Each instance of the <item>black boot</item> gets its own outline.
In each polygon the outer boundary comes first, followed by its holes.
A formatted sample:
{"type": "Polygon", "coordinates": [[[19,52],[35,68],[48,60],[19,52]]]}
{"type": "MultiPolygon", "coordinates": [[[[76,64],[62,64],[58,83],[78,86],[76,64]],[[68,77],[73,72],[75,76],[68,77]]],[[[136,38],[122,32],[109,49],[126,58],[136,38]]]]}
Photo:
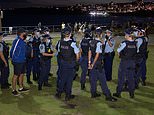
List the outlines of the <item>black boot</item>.
{"type": "Polygon", "coordinates": [[[47,82],[45,82],[44,85],[46,87],[52,87],[52,85],[47,82]]]}
{"type": "Polygon", "coordinates": [[[39,91],[42,90],[42,85],[40,84],[39,83],[38,88],[39,91]]]}
{"type": "Polygon", "coordinates": [[[117,93],[113,93],[113,96],[120,98],[121,98],[121,94],[117,93]]]}
{"type": "Polygon", "coordinates": [[[91,95],[91,99],[92,98],[100,97],[101,95],[102,94],[94,93],[91,95]]]}
{"type": "Polygon", "coordinates": [[[61,93],[56,93],[55,96],[56,98],[60,99],[61,97],[61,93]]]}
{"type": "Polygon", "coordinates": [[[74,99],[75,97],[75,95],[66,95],[65,97],[65,101],[69,101],[70,99],[74,99]]]}
{"type": "Polygon", "coordinates": [[[1,85],[1,89],[9,89],[9,86],[7,85],[1,85]]]}
{"type": "Polygon", "coordinates": [[[144,79],[141,83],[142,83],[142,86],[146,86],[146,83],[144,79]]]}
{"type": "Polygon", "coordinates": [[[81,90],[85,90],[85,84],[81,84],[81,90]]]}
{"type": "Polygon", "coordinates": [[[111,95],[106,97],[106,101],[116,102],[117,100],[117,99],[113,97],[111,95]]]}
{"type": "Polygon", "coordinates": [[[53,74],[51,73],[48,74],[49,76],[53,76],[53,74]]]}
{"type": "Polygon", "coordinates": [[[130,94],[129,92],[130,98],[134,98],[134,92],[130,92],[130,94]]]}
{"type": "Polygon", "coordinates": [[[29,80],[26,82],[30,85],[34,83],[33,82],[29,80]]]}

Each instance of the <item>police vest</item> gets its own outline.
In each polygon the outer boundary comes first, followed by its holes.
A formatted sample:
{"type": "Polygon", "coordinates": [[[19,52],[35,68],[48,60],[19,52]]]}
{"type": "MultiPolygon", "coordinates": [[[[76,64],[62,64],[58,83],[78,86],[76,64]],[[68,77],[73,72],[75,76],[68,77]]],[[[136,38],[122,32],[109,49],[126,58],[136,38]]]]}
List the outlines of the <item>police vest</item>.
{"type": "Polygon", "coordinates": [[[142,57],[143,56],[146,54],[147,50],[147,43],[145,38],[144,37],[140,37],[142,40],[143,41],[139,49],[139,51],[138,55],[142,57]]]}
{"type": "MultiPolygon", "coordinates": [[[[52,54],[53,54],[53,52],[51,48],[51,44],[50,42],[47,46],[46,42],[41,43],[44,44],[45,48],[45,53],[52,54]]],[[[53,57],[49,56],[45,56],[41,55],[41,58],[46,61],[47,60],[49,60],[53,57]]]]}
{"type": "Polygon", "coordinates": [[[89,43],[91,39],[87,39],[85,37],[81,42],[82,56],[88,56],[88,53],[90,45],[89,43]]]}
{"type": "Polygon", "coordinates": [[[26,57],[27,59],[31,59],[32,57],[31,58],[32,48],[32,42],[28,42],[27,44],[26,53],[26,57]]]}
{"type": "MultiPolygon", "coordinates": [[[[8,60],[9,52],[9,46],[4,42],[0,42],[1,45],[2,43],[3,47],[3,54],[5,59],[8,60]]],[[[3,65],[4,63],[0,57],[0,65],[3,65]]]]}
{"type": "Polygon", "coordinates": [[[34,58],[39,56],[39,46],[41,43],[40,38],[36,39],[34,36],[33,41],[33,52],[34,58]]]}
{"type": "Polygon", "coordinates": [[[120,52],[120,58],[123,59],[130,60],[135,59],[135,56],[137,52],[137,45],[136,47],[137,42],[135,41],[124,41],[121,43],[126,43],[126,47],[120,52]]]}
{"type": "Polygon", "coordinates": [[[61,40],[60,43],[60,49],[59,47],[60,51],[59,53],[60,59],[61,59],[65,61],[70,61],[68,62],[72,61],[75,61],[76,60],[76,56],[74,52],[74,50],[71,46],[71,44],[74,42],[71,40],[67,41],[61,40]]]}
{"type": "MultiPolygon", "coordinates": [[[[93,39],[95,40],[91,40],[90,43],[90,48],[92,55],[93,60],[94,59],[96,55],[96,53],[97,43],[101,42],[100,43],[102,42],[98,40],[93,39]]],[[[102,52],[100,55],[99,53],[99,57],[97,61],[98,62],[100,62],[101,63],[103,58],[101,57],[103,57],[102,52]]]]}

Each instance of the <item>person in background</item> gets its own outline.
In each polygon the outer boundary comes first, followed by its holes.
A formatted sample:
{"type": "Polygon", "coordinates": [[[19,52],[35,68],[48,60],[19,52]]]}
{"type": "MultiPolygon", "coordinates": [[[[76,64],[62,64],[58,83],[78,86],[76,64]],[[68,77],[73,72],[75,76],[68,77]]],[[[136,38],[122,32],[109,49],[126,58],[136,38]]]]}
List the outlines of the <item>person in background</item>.
{"type": "Polygon", "coordinates": [[[13,41],[11,50],[10,51],[10,58],[12,59],[12,63],[14,68],[14,74],[12,80],[12,91],[13,89],[12,93],[14,96],[18,96],[21,95],[17,92],[16,87],[17,79],[19,79],[19,89],[18,91],[22,93],[22,92],[26,92],[30,90],[26,88],[25,88],[23,83],[24,81],[24,75],[26,67],[26,44],[24,40],[25,40],[27,36],[27,32],[22,28],[20,28],[19,30],[18,28],[17,35],[17,36],[15,40],[13,41]]]}

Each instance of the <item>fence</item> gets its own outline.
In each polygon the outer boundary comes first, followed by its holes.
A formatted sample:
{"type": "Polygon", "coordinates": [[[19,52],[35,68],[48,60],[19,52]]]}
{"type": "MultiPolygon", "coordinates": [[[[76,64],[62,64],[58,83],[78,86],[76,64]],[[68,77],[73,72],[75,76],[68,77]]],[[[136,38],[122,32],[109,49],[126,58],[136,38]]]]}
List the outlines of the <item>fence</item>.
{"type": "MultiPolygon", "coordinates": [[[[0,28],[0,29],[2,29],[2,32],[6,33],[6,34],[16,34],[17,33],[17,31],[19,28],[24,28],[25,30],[28,30],[29,33],[31,33],[34,30],[34,28],[38,27],[38,26],[13,26],[13,27],[2,27],[2,28],[0,28]]],[[[51,32],[60,32],[61,31],[61,25],[48,25],[48,26],[45,26],[45,27],[48,27],[50,29],[51,32]]],[[[43,27],[44,27],[44,26],[43,27]]]]}

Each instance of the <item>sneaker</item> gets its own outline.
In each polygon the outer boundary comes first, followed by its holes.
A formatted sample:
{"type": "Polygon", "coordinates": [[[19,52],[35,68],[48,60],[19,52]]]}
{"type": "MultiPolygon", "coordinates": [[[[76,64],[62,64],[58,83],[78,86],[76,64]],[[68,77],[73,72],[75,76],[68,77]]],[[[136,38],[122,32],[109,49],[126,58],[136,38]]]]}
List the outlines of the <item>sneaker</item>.
{"type": "Polygon", "coordinates": [[[22,88],[22,89],[17,90],[22,93],[23,92],[28,92],[30,90],[26,88],[22,88]]]}
{"type": "Polygon", "coordinates": [[[15,90],[16,91],[12,91],[12,94],[15,96],[19,96],[20,94],[15,90]]]}

